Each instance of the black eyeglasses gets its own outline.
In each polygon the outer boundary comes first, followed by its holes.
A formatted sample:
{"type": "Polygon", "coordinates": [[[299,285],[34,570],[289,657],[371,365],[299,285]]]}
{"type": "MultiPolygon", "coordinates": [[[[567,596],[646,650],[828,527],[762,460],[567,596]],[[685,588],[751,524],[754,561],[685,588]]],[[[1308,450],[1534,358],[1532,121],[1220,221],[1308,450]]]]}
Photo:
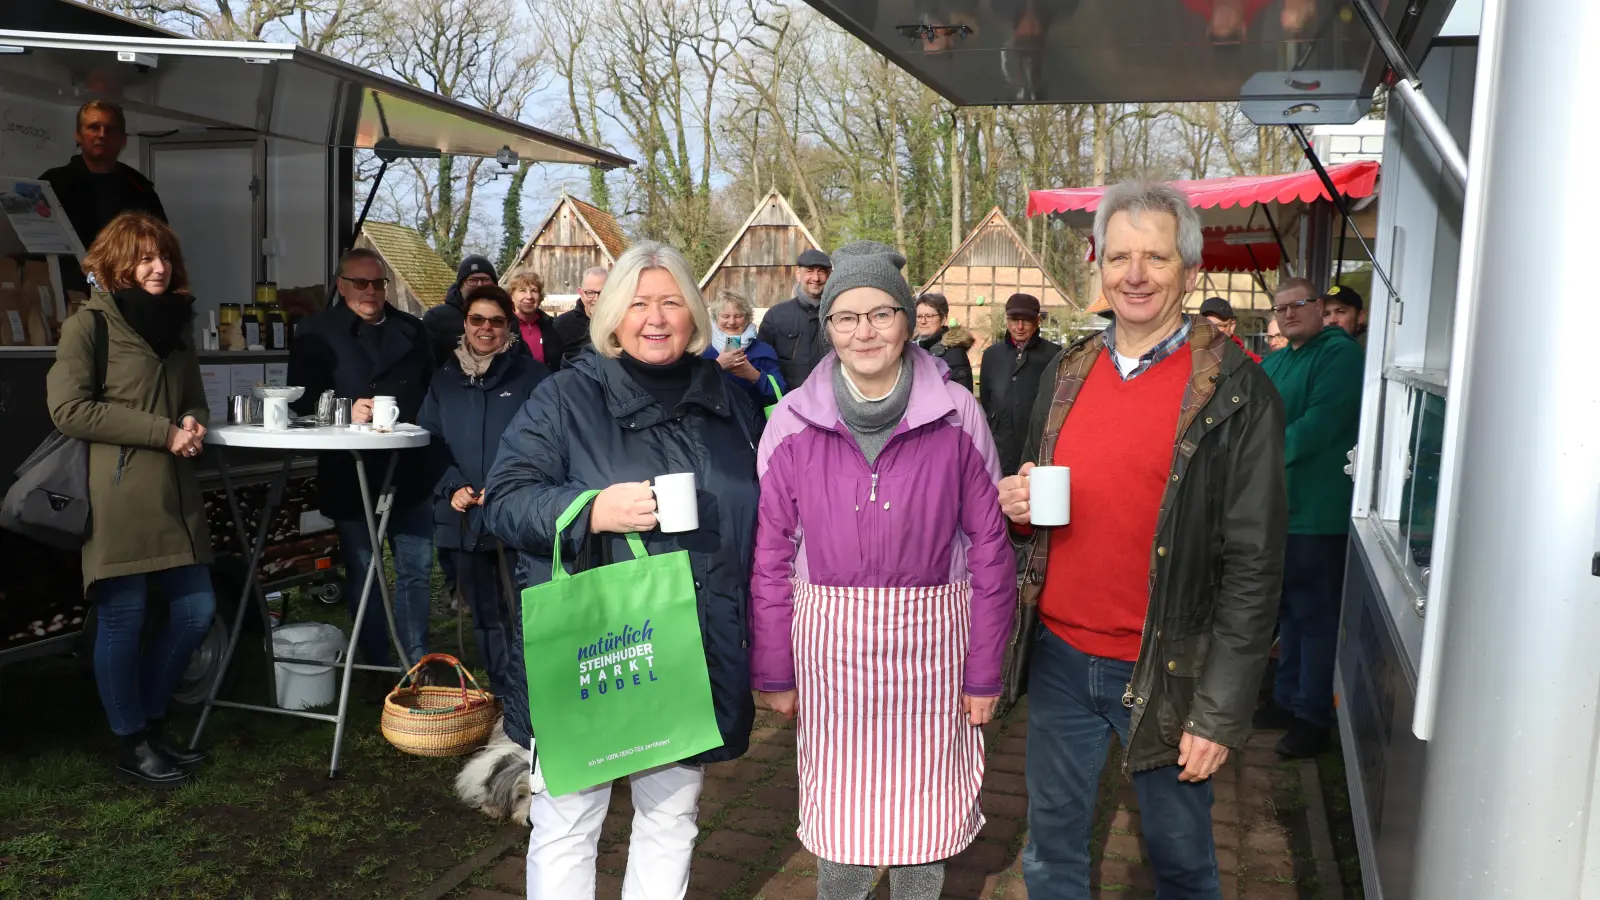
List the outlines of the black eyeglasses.
{"type": "Polygon", "coordinates": [[[877,307],[864,314],[845,312],[830,314],[827,318],[831,328],[838,333],[847,334],[856,331],[861,320],[865,318],[874,330],[883,331],[891,327],[895,320],[895,315],[903,310],[896,307],[877,307]]]}
{"type": "Polygon", "coordinates": [[[1276,305],[1272,308],[1276,314],[1281,315],[1291,310],[1297,310],[1303,308],[1313,301],[1310,299],[1301,299],[1282,304],[1276,305]]]}
{"type": "Polygon", "coordinates": [[[505,328],[508,323],[508,318],[501,316],[487,317],[476,314],[469,314],[466,318],[467,323],[474,327],[481,327],[488,325],[498,329],[505,328]]]}
{"type": "Polygon", "coordinates": [[[350,283],[359,290],[366,290],[370,288],[375,288],[381,290],[385,288],[390,281],[388,277],[383,277],[372,279],[350,277],[341,275],[339,278],[350,283]]]}

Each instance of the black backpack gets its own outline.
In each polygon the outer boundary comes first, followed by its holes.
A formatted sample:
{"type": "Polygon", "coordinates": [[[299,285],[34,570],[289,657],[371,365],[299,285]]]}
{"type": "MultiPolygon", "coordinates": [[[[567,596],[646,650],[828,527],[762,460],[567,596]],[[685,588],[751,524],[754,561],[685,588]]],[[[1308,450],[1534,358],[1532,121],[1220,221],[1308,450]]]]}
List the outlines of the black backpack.
{"type": "MultiPolygon", "coordinates": [[[[63,550],[80,550],[90,534],[91,516],[89,492],[89,443],[53,430],[15,471],[17,480],[6,492],[0,504],[0,527],[63,550]]],[[[94,401],[101,402],[105,394],[108,363],[108,332],[104,314],[98,310],[90,310],[94,320],[94,401]]]]}

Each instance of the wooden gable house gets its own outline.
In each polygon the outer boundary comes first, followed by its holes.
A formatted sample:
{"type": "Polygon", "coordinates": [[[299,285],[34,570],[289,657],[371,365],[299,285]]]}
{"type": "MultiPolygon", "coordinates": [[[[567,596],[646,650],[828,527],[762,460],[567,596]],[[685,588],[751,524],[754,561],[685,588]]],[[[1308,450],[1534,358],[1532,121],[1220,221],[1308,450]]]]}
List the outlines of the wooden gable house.
{"type": "Polygon", "coordinates": [[[527,269],[538,273],[544,280],[546,297],[557,301],[545,307],[548,312],[557,312],[562,305],[569,307],[579,292],[583,273],[593,267],[611,268],[630,243],[613,216],[597,207],[563,193],[552,210],[540,223],[506,272],[501,273],[503,284],[515,271],[527,269]]]}
{"type": "Polygon", "coordinates": [[[794,268],[799,254],[808,249],[823,249],[783,196],[775,188],[765,196],[700,281],[699,287],[708,301],[714,303],[718,290],[729,290],[744,296],[758,309],[766,309],[792,296],[795,284],[794,268]]]}
{"type": "Polygon", "coordinates": [[[949,303],[951,322],[962,324],[973,332],[976,342],[968,354],[976,366],[994,334],[1003,328],[1004,302],[1013,293],[1027,293],[1039,298],[1043,315],[1048,318],[1055,312],[1074,310],[1078,307],[1047,271],[997,206],[971,231],[966,239],[917,293],[942,293],[949,303]]]}
{"type": "Polygon", "coordinates": [[[364,224],[355,246],[379,253],[391,282],[387,295],[389,302],[405,312],[420,316],[429,308],[443,302],[455,280],[455,273],[439,256],[417,230],[397,224],[369,221],[364,224]]]}

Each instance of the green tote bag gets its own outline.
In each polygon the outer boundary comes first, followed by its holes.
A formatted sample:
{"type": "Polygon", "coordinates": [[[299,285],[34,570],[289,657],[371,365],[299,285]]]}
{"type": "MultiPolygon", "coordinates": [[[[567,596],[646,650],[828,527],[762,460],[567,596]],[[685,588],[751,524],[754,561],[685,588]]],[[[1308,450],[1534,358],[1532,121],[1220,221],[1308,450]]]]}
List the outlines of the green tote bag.
{"type": "Polygon", "coordinates": [[[557,519],[551,581],[522,591],[523,640],[531,723],[544,779],[551,793],[559,796],[692,756],[723,744],[716,721],[702,639],[694,582],[686,550],[650,556],[637,534],[625,535],[634,558],[570,575],[561,567],[561,535],[599,492],[581,494],[557,519]]]}

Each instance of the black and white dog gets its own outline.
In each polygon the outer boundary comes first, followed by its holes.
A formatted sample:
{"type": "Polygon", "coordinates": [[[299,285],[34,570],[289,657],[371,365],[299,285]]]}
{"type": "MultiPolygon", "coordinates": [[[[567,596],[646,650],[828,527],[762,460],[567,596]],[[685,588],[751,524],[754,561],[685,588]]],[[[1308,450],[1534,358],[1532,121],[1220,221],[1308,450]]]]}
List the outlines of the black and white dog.
{"type": "Polygon", "coordinates": [[[532,794],[543,789],[542,778],[532,771],[532,751],[524,748],[505,735],[503,716],[497,723],[486,745],[476,752],[454,780],[457,797],[468,806],[479,810],[493,820],[506,820],[525,825],[529,824],[529,812],[532,794]]]}

